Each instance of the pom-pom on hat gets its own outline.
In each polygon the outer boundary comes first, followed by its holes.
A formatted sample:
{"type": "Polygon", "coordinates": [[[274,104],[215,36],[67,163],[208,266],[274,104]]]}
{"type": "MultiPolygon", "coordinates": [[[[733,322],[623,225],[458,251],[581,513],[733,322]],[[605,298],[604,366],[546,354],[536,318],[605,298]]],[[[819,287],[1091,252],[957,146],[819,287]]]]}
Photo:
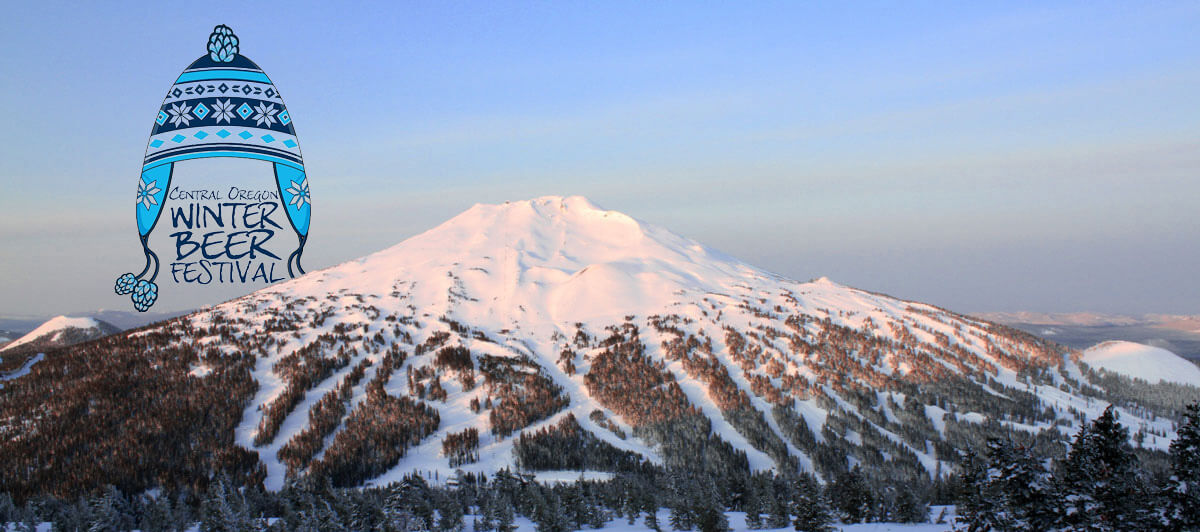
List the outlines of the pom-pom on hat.
{"type": "Polygon", "coordinates": [[[307,177],[291,117],[278,90],[259,66],[241,53],[239,39],[227,25],[215,26],[207,41],[207,54],[194,61],[180,74],[168,92],[155,119],[145,156],[135,204],[138,229],[147,263],[140,274],[125,273],[117,281],[115,291],[121,295],[130,294],[137,310],[146,311],[157,298],[158,291],[154,281],[160,268],[158,258],[148,247],[149,236],[160,218],[175,164],[190,159],[221,157],[250,158],[272,163],[277,189],[292,228],[298,236],[298,248],[289,255],[287,263],[289,275],[293,277],[304,273],[299,261],[308,235],[311,207],[307,177]]]}

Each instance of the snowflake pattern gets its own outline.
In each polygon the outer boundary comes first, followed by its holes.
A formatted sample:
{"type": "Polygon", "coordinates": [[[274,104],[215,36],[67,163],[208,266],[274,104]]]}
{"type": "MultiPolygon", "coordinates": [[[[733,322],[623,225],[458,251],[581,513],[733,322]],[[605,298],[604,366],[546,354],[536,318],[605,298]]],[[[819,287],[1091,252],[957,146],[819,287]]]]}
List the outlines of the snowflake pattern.
{"type": "Polygon", "coordinates": [[[192,107],[184,103],[179,104],[172,104],[171,108],[167,111],[171,114],[170,122],[177,127],[179,127],[181,123],[186,126],[190,124],[191,115],[190,114],[192,107]]]}
{"type": "Polygon", "coordinates": [[[234,108],[230,100],[226,99],[223,103],[219,98],[213,101],[213,108],[212,113],[215,119],[215,123],[220,123],[223,119],[226,123],[230,123],[234,115],[234,108]]]}
{"type": "Polygon", "coordinates": [[[256,125],[265,125],[267,127],[273,126],[276,121],[275,114],[279,111],[274,108],[274,104],[263,104],[261,103],[254,107],[255,115],[252,117],[256,120],[256,125]]]}
{"type": "Polygon", "coordinates": [[[307,177],[299,184],[294,181],[291,181],[291,186],[285,191],[293,195],[292,198],[289,202],[290,205],[295,205],[298,210],[302,210],[306,203],[310,203],[309,188],[307,177]]]}
{"type": "Polygon", "coordinates": [[[137,198],[134,204],[140,204],[148,210],[150,209],[151,205],[158,205],[157,201],[154,196],[161,191],[156,185],[156,181],[147,182],[143,180],[138,182],[137,198]]]}

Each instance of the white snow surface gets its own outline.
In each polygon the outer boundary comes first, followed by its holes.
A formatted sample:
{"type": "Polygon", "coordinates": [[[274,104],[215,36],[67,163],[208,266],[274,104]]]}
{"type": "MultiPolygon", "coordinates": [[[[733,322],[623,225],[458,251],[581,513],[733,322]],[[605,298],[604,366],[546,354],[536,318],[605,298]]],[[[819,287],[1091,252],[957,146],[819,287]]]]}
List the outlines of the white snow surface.
{"type": "Polygon", "coordinates": [[[1125,341],[1111,341],[1098,344],[1084,351],[1082,361],[1094,368],[1100,368],[1130,377],[1143,379],[1150,383],[1167,382],[1200,386],[1200,367],[1168,350],[1148,345],[1125,341]]]}
{"type": "Polygon", "coordinates": [[[547,197],[497,205],[477,205],[435,228],[388,249],[278,287],[296,295],[309,295],[314,287],[323,292],[377,293],[389,289],[398,280],[415,280],[415,300],[445,300],[449,271],[461,276],[466,293],[481,300],[463,320],[476,326],[506,327],[516,323],[621,322],[622,316],[648,311],[659,312],[680,299],[676,291],[705,292],[728,290],[733,282],[764,279],[773,276],[661,228],[647,225],[619,212],[603,210],[582,197],[547,197]]]}
{"type": "Polygon", "coordinates": [[[45,322],[29,333],[3,347],[0,351],[7,350],[37,340],[55,341],[68,329],[84,329],[99,328],[101,324],[96,320],[88,317],[72,318],[60,315],[45,322]]]}
{"type": "MultiPolygon", "coordinates": [[[[657,447],[632,435],[627,421],[592,397],[584,381],[590,353],[577,353],[573,376],[562,370],[555,360],[581,328],[594,338],[608,335],[603,328],[632,320],[639,325],[648,356],[665,362],[689,400],[711,419],[714,432],[748,455],[752,469],[776,468],[775,460],[755,448],[721,416],[704,383],[689,376],[677,362],[666,361],[660,343],[671,338],[646,325],[650,316],[679,316],[678,328],[711,340],[713,350],[739,389],[751,389],[725,343],[725,327],[750,333],[764,326],[782,330],[785,316],[800,314],[894,340],[889,325],[908,327],[914,342],[931,346],[945,340],[974,355],[973,368],[1006,385],[1030,390],[1067,425],[1043,424],[1037,427],[1074,432],[1076,411],[1097,417],[1107,404],[1048,385],[1028,385],[990,353],[991,348],[1005,349],[1015,356],[1027,356],[1024,345],[992,335],[986,324],[923,304],[849,288],[822,277],[805,283],[786,279],[619,212],[605,210],[579,197],[546,197],[497,205],[477,205],[436,227],[385,250],[270,287],[189,316],[193,326],[204,327],[218,314],[250,322],[243,334],[264,334],[267,308],[301,313],[329,313],[325,323],[282,338],[273,353],[259,359],[252,375],[260,386],[234,434],[238,444],[257,451],[268,469],[267,488],[282,487],[285,468],[276,456],[277,449],[306,426],[309,408],[350,370],[350,366],[313,387],[285,420],[274,442],[259,448],[252,444],[262,408],[282,392],[284,383],[272,370],[275,361],[338,326],[361,327],[364,339],[378,333],[395,343],[394,323],[371,317],[366,306],[377,308],[381,316],[396,315],[413,320],[401,328],[418,343],[447,328],[440,318],[456,320],[488,340],[455,339],[475,354],[532,357],[571,401],[565,409],[524,429],[539,430],[572,413],[581,426],[609,444],[661,463],[657,447]],[[629,436],[622,438],[588,418],[597,409],[629,436]]],[[[442,418],[438,431],[408,450],[398,464],[367,484],[383,485],[415,470],[432,479],[449,479],[457,470],[488,473],[515,466],[512,449],[516,435],[502,439],[491,434],[486,412],[472,412],[468,405],[475,392],[464,392],[456,381],[446,378],[447,401],[429,401],[442,418]],[[440,449],[444,436],[473,426],[480,430],[479,461],[451,469],[440,449]]],[[[785,340],[759,340],[761,346],[791,374],[815,379],[808,353],[794,351],[785,340]]],[[[1131,426],[1157,430],[1169,437],[1151,436],[1145,445],[1165,449],[1172,431],[1171,420],[1143,418],[1122,409],[1122,421],[1131,426]]],[[[811,399],[797,401],[795,407],[819,441],[828,412],[811,399]]],[[[812,460],[794,447],[774,423],[770,404],[751,393],[751,403],[810,472],[812,460]]],[[[926,414],[941,432],[947,419],[982,423],[983,414],[926,409],[926,414]]],[[[383,355],[362,346],[374,363],[353,393],[352,405],[361,401],[383,355]]],[[[932,475],[939,464],[931,448],[910,448],[932,475]]],[[[385,387],[393,395],[409,394],[401,366],[385,387]]],[[[891,366],[890,353],[874,366],[887,375],[910,372],[907,362],[891,366]]],[[[856,409],[827,385],[821,386],[844,410],[856,409]]],[[[409,357],[405,366],[430,364],[431,354],[409,357]]],[[[1082,376],[1074,362],[1063,356],[1067,376],[1082,376]]],[[[949,360],[934,361],[960,374],[949,360]]],[[[217,336],[200,340],[220,346],[217,336]]],[[[878,427],[891,440],[900,438],[878,427]]]]}
{"type": "MultiPolygon", "coordinates": [[[[21,367],[14,371],[7,374],[0,374],[0,381],[6,381],[19,378],[29,374],[33,366],[45,358],[45,353],[38,353],[25,362],[21,367]]],[[[0,384],[0,389],[4,388],[4,384],[0,384]]]]}

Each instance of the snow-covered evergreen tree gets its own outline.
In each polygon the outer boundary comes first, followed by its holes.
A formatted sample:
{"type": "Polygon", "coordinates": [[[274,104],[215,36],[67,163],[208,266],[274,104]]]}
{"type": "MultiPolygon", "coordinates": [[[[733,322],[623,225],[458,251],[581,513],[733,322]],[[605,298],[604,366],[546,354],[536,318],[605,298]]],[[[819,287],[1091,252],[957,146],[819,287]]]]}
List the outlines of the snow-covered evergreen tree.
{"type": "Polygon", "coordinates": [[[565,487],[561,496],[563,510],[568,520],[575,529],[581,529],[587,520],[588,510],[585,499],[577,483],[573,485],[565,487]]]}
{"type": "Polygon", "coordinates": [[[661,530],[657,516],[659,508],[658,500],[651,494],[647,493],[642,500],[642,510],[647,513],[644,522],[646,527],[657,532],[661,530]]]}
{"type": "Polygon", "coordinates": [[[789,504],[792,494],[792,486],[789,486],[785,480],[779,477],[770,477],[762,476],[762,483],[763,487],[762,494],[767,515],[765,528],[784,528],[792,524],[791,514],[789,504]]]}
{"type": "Polygon", "coordinates": [[[575,530],[572,526],[564,508],[561,499],[554,492],[549,492],[534,517],[536,522],[538,532],[566,532],[575,530]]]}
{"type": "Polygon", "coordinates": [[[216,482],[212,483],[202,503],[201,510],[201,529],[207,531],[237,531],[254,530],[260,526],[259,522],[250,518],[246,501],[242,493],[237,489],[232,487],[226,477],[220,477],[216,482]]]}
{"type": "Polygon", "coordinates": [[[514,524],[515,518],[513,505],[510,498],[506,494],[502,494],[497,503],[497,508],[495,518],[496,528],[498,532],[512,532],[515,528],[514,524]]]}
{"type": "Polygon", "coordinates": [[[1044,530],[1052,528],[1057,520],[1056,496],[1049,472],[1026,448],[1008,440],[993,439],[988,441],[987,460],[971,459],[963,476],[964,488],[968,493],[960,502],[958,523],[970,531],[995,530],[999,531],[1044,530]]]}
{"type": "Polygon", "coordinates": [[[1144,530],[1152,510],[1129,439],[1129,431],[1120,424],[1115,409],[1111,405],[1090,425],[1082,428],[1074,441],[1066,459],[1057,468],[1054,478],[1062,498],[1061,526],[1093,530],[1144,530]]]}
{"type": "Polygon", "coordinates": [[[147,500],[143,506],[143,513],[139,520],[139,529],[145,532],[165,532],[176,529],[176,520],[173,514],[170,502],[166,496],[162,495],[147,500]]]}
{"type": "Polygon", "coordinates": [[[1200,405],[1192,404],[1186,407],[1182,422],[1177,432],[1177,439],[1170,444],[1170,455],[1172,467],[1171,474],[1163,491],[1166,501],[1165,519],[1169,528],[1173,530],[1200,530],[1200,405]]]}
{"type": "Polygon", "coordinates": [[[86,500],[80,499],[76,503],[64,505],[54,517],[52,523],[53,530],[86,530],[88,527],[90,511],[86,500]]]}
{"type": "Polygon", "coordinates": [[[109,484],[101,494],[93,498],[90,504],[91,514],[89,525],[89,531],[126,530],[133,528],[134,521],[128,511],[128,504],[124,497],[116,487],[109,484]]]}
{"type": "Polygon", "coordinates": [[[444,532],[454,532],[462,529],[464,513],[461,503],[454,496],[446,496],[441,498],[438,505],[438,510],[439,518],[437,522],[437,529],[444,532]]]}
{"type": "Polygon", "coordinates": [[[589,498],[587,508],[588,508],[587,521],[588,526],[594,529],[599,529],[604,527],[610,517],[608,512],[599,501],[594,498],[589,498]]]}
{"type": "Polygon", "coordinates": [[[743,503],[746,514],[746,519],[747,527],[751,529],[757,529],[762,528],[763,522],[761,510],[762,504],[762,498],[760,493],[756,488],[757,484],[752,482],[747,492],[745,500],[743,503]]]}
{"type": "Polygon", "coordinates": [[[809,532],[824,532],[833,529],[829,526],[833,519],[820,485],[811,474],[805,473],[799,476],[794,486],[790,512],[793,517],[793,526],[795,530],[809,532]]]}
{"type": "Polygon", "coordinates": [[[874,501],[872,493],[866,483],[860,466],[856,465],[852,469],[837,476],[830,488],[830,497],[833,501],[842,521],[846,523],[857,523],[871,520],[874,501]]]}
{"type": "Polygon", "coordinates": [[[896,494],[893,507],[892,520],[903,523],[922,523],[927,521],[929,512],[929,506],[916,495],[913,490],[901,489],[896,494]]]}
{"type": "Polygon", "coordinates": [[[990,466],[990,456],[984,458],[972,451],[967,451],[960,454],[960,471],[958,478],[961,488],[957,504],[957,516],[955,520],[955,530],[962,532],[982,532],[994,530],[996,526],[996,518],[994,494],[995,486],[991,483],[990,466]]]}

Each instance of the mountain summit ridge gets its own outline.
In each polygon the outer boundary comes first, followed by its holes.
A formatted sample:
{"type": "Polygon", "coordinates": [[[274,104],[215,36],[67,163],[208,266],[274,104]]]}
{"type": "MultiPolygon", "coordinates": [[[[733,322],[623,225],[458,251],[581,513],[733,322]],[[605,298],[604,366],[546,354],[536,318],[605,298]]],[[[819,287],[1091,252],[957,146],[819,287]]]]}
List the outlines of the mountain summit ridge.
{"type": "MultiPolygon", "coordinates": [[[[340,287],[370,290],[382,271],[392,275],[402,271],[412,278],[428,277],[430,270],[468,264],[478,273],[486,269],[488,281],[502,283],[498,290],[479,299],[515,306],[523,305],[549,309],[565,319],[580,320],[599,317],[616,318],[640,308],[662,306],[676,289],[717,291],[736,281],[777,277],[696,242],[616,211],[602,209],[582,196],[548,196],[498,205],[477,204],[436,227],[382,251],[315,273],[326,283],[340,287]],[[572,311],[570,300],[587,298],[593,310],[580,314],[572,311]]],[[[278,285],[282,288],[306,284],[306,278],[278,285]]],[[[477,275],[461,275],[468,286],[477,275]]]]}
{"type": "Polygon", "coordinates": [[[119,332],[121,329],[102,320],[89,317],[69,317],[61,315],[50,319],[40,325],[30,332],[0,347],[0,351],[14,350],[23,346],[27,349],[32,348],[43,348],[71,344],[94,339],[119,332]]]}
{"type": "MultiPolygon", "coordinates": [[[[392,247],[157,325],[51,354],[1,392],[26,401],[0,402],[0,421],[41,403],[75,401],[90,413],[139,393],[154,405],[131,412],[153,426],[180,401],[196,406],[180,426],[214,425],[203,442],[91,433],[126,454],[157,453],[165,445],[196,458],[157,467],[226,471],[231,476],[279,490],[290,478],[312,474],[343,486],[396,482],[411,472],[442,479],[464,472],[583,470],[599,475],[649,468],[698,469],[721,482],[742,483],[751,471],[810,472],[827,481],[859,464],[872,483],[925,492],[959,462],[961,449],[980,448],[985,437],[1017,439],[1047,458],[1059,456],[1084,419],[1099,415],[1108,401],[1120,401],[1122,421],[1142,431],[1142,448],[1166,450],[1181,405],[1157,402],[1159,392],[1137,395],[1121,381],[1099,380],[1078,362],[1079,354],[1026,333],[928,305],[847,287],[822,277],[803,283],[772,274],[668,231],[577,197],[545,197],[499,205],[479,205],[392,247]],[[136,387],[140,381],[121,372],[154,372],[153,389],[113,389],[110,404],[94,385],[59,378],[74,364],[95,364],[136,387]]],[[[39,440],[10,451],[0,439],[0,452],[19,452],[32,463],[85,463],[65,441],[39,440]]],[[[73,409],[59,404],[31,423],[47,425],[31,438],[87,423],[87,418],[60,417],[73,409]]],[[[72,476],[108,482],[111,468],[72,476]]],[[[143,488],[147,481],[136,476],[128,485],[143,488]]]]}

